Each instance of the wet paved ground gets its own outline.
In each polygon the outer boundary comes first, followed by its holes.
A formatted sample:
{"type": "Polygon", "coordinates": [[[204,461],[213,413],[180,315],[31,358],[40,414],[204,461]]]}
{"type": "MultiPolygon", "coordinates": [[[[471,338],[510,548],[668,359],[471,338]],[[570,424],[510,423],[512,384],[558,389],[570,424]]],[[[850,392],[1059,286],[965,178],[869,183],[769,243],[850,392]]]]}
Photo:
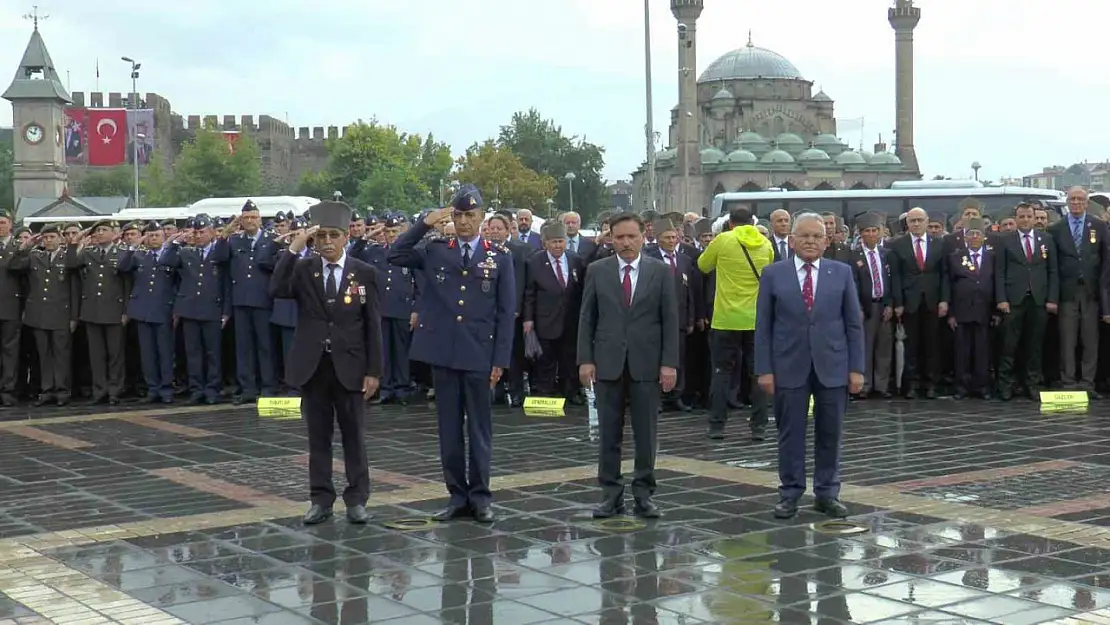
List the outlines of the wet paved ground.
{"type": "Polygon", "coordinates": [[[299,420],[256,416],[251,409],[134,411],[106,414],[0,412],[0,624],[349,623],[509,625],[550,624],[947,623],[1110,623],[1110,405],[1094,404],[1087,414],[1040,414],[1035,403],[939,402],[854,404],[848,417],[842,498],[867,533],[836,537],[809,527],[822,519],[809,511],[786,523],[770,518],[775,501],[774,446],[733,436],[721,443],[706,441],[698,416],[666,415],[661,422],[658,501],[666,516],[657,522],[595,523],[588,514],[598,495],[593,483],[595,453],[582,414],[561,419],[496,414],[495,465],[498,522],[486,528],[466,521],[402,531],[385,527],[392,520],[420,517],[442,505],[434,419],[426,407],[372,409],[368,437],[372,467],[374,524],[356,528],[341,520],[308,530],[298,523],[307,493],[304,431],[299,420]]]}

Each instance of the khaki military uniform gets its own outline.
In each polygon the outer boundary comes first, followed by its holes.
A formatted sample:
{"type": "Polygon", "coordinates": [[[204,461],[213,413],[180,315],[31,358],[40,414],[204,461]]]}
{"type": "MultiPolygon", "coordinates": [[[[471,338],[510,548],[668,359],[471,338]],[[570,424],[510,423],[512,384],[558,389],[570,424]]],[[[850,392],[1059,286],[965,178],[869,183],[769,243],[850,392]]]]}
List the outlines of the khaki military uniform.
{"type": "Polygon", "coordinates": [[[76,321],[76,286],[66,262],[67,253],[63,248],[52,253],[38,249],[29,250],[21,249],[14,254],[9,266],[10,270],[25,273],[27,277],[27,297],[23,323],[33,330],[41,369],[41,382],[40,403],[54,397],[59,404],[67,403],[71,395],[71,323],[76,321]]]}
{"type": "Polygon", "coordinates": [[[77,319],[85,326],[92,379],[93,402],[106,401],[117,402],[122,391],[125,377],[123,320],[129,295],[129,280],[117,270],[122,246],[114,244],[107,246],[69,246],[67,265],[80,270],[80,294],[77,319]]]}

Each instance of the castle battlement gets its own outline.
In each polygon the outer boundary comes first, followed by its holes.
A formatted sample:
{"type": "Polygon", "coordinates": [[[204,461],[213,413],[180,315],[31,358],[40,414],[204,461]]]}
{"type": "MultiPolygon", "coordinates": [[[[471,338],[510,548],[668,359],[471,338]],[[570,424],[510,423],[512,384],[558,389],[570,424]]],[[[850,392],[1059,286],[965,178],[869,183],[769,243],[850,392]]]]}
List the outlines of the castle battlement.
{"type": "MultiPolygon", "coordinates": [[[[71,97],[74,107],[83,108],[132,108],[130,100],[131,94],[116,92],[84,92],[76,91],[71,93],[71,97]]],[[[146,108],[155,110],[156,116],[170,115],[173,111],[169,101],[156,93],[149,92],[144,95],[138,94],[139,108],[146,108]]]]}

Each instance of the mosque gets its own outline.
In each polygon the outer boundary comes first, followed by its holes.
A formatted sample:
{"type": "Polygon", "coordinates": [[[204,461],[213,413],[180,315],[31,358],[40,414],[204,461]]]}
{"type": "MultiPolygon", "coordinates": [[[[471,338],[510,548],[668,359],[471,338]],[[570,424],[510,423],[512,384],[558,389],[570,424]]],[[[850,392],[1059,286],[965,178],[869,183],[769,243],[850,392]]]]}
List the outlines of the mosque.
{"type": "Polygon", "coordinates": [[[896,130],[893,151],[880,141],[873,151],[852,148],[837,136],[833,99],[809,80],[784,56],[754,45],[750,35],[747,45],[716,58],[698,77],[690,68],[696,68],[696,25],[705,0],[671,0],[671,11],[678,21],[679,55],[679,104],[672,109],[668,137],[669,147],[655,154],[655,189],[649,189],[646,163],[633,173],[634,208],[646,211],[652,194],[659,212],[704,212],[718,192],[757,191],[773,188],[793,190],[826,190],[860,188],[885,188],[895,181],[920,179],[920,171],[913,145],[913,31],[920,19],[920,9],[910,0],[895,0],[886,17],[896,33],[896,130]]]}

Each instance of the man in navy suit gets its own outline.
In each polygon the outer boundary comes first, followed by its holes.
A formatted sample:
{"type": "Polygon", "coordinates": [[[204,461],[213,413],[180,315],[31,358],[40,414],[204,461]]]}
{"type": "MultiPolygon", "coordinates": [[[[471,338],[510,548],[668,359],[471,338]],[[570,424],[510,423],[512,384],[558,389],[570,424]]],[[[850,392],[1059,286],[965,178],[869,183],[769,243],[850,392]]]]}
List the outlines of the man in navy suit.
{"type": "Polygon", "coordinates": [[[797,514],[797,503],[806,488],[805,463],[805,443],[809,400],[813,398],[815,431],[814,509],[836,519],[848,516],[847,508],[839,501],[839,471],[842,424],[849,393],[860,393],[864,382],[865,346],[859,298],[850,266],[837,261],[821,258],[828,244],[822,217],[812,212],[796,216],[792,234],[794,259],[769,265],[762,274],[757,303],[755,346],[755,372],[763,392],[774,396],[774,410],[778,428],[778,457],[781,499],[774,509],[775,518],[791,518],[797,514]]]}
{"type": "Polygon", "coordinates": [[[543,242],[540,234],[532,231],[531,229],[533,218],[532,211],[525,209],[520,209],[515,216],[519,233],[513,236],[520,241],[529,245],[538,250],[543,248],[543,242]]]}

